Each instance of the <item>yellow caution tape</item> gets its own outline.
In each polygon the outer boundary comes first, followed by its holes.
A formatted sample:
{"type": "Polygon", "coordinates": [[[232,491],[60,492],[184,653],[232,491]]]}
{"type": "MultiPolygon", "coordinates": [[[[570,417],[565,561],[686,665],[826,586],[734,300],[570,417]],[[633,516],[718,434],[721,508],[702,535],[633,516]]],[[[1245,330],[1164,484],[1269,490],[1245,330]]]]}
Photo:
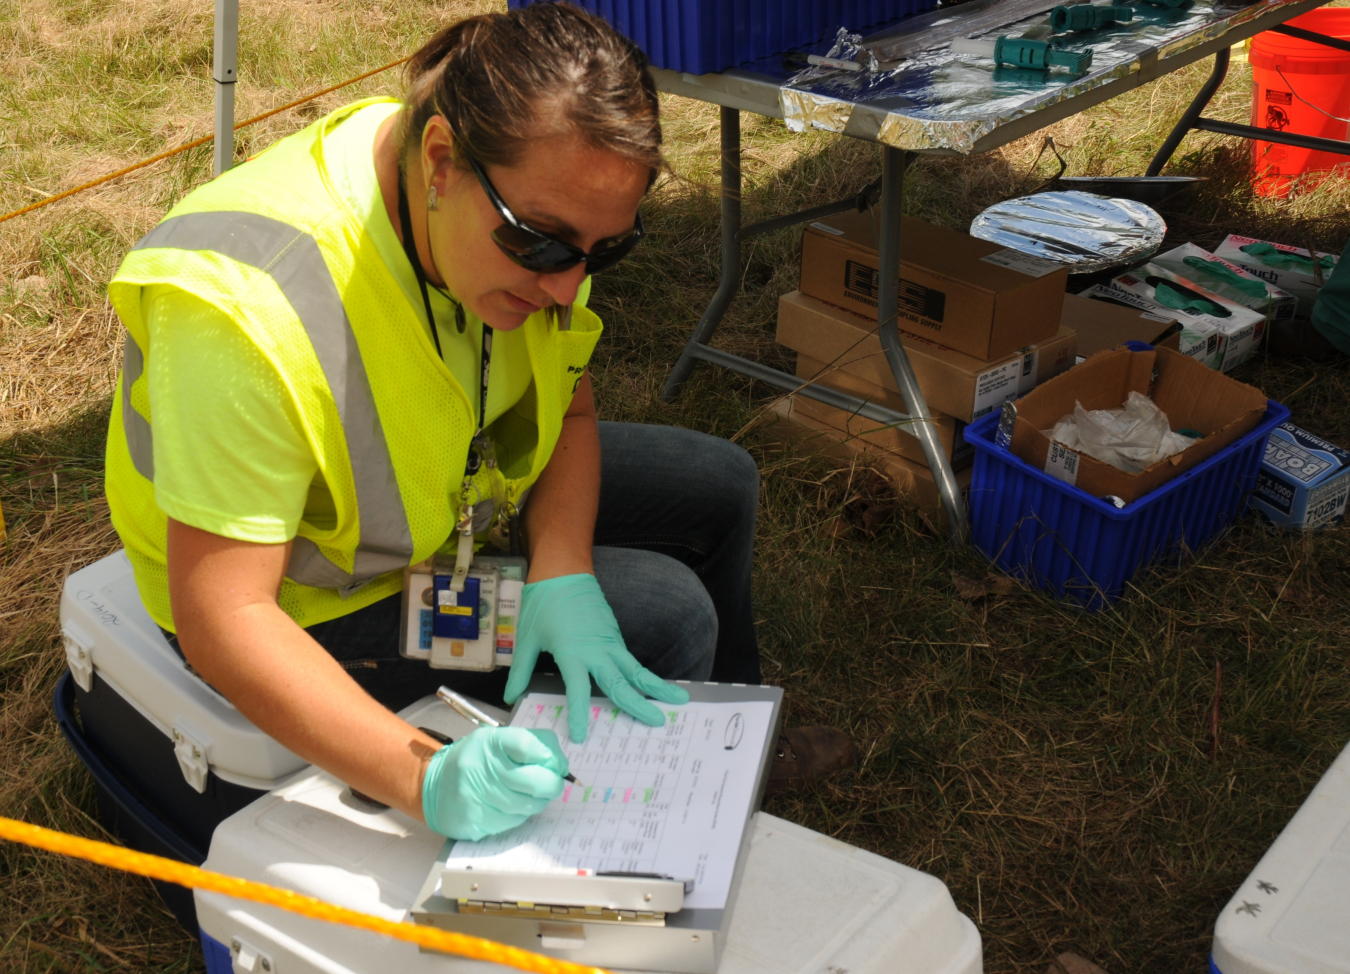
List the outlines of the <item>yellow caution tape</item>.
{"type": "Polygon", "coordinates": [[[278,908],[307,917],[375,932],[432,950],[498,964],[540,974],[607,974],[601,969],[554,958],[480,938],[416,924],[390,921],[280,888],[195,867],[177,861],[0,817],[0,838],[158,880],[209,891],[278,908]]]}

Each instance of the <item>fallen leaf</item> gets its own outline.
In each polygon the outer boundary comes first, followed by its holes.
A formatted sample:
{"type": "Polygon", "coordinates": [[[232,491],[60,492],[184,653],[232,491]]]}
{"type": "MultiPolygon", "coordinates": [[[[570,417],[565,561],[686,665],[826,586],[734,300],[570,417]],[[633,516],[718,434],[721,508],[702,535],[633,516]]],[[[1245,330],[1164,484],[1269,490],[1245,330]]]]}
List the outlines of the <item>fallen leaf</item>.
{"type": "Polygon", "coordinates": [[[852,531],[852,527],[843,516],[836,516],[820,524],[819,532],[822,537],[840,539],[848,537],[852,531]]]}
{"type": "Polygon", "coordinates": [[[970,600],[978,599],[990,595],[1006,596],[1013,594],[1017,586],[1016,582],[1010,577],[991,574],[981,579],[972,579],[957,575],[953,575],[953,583],[958,597],[970,600]]]}
{"type": "Polygon", "coordinates": [[[16,295],[21,295],[31,292],[43,292],[47,290],[49,284],[48,280],[44,275],[38,274],[34,274],[18,280],[13,285],[16,295]]]}
{"type": "Polygon", "coordinates": [[[985,582],[989,587],[991,594],[1006,596],[1012,595],[1018,587],[1018,583],[1011,577],[990,574],[986,577],[985,582]]]}
{"type": "Polygon", "coordinates": [[[1317,599],[1317,594],[1309,589],[1301,586],[1290,585],[1286,587],[1279,597],[1279,601],[1287,602],[1301,608],[1306,608],[1317,599]]]}
{"type": "Polygon", "coordinates": [[[1090,961],[1072,952],[1061,953],[1048,967],[1045,974],[1107,974],[1104,970],[1090,961]]]}
{"type": "Polygon", "coordinates": [[[875,533],[894,513],[896,509],[895,504],[887,504],[875,501],[865,501],[860,514],[861,526],[864,532],[870,535],[875,533]]]}

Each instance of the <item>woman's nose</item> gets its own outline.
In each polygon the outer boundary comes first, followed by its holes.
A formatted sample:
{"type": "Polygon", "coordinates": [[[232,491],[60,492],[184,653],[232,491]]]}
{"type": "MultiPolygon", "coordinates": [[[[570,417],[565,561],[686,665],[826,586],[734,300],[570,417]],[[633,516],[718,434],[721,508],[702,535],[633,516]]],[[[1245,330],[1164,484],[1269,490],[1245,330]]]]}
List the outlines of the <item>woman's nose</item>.
{"type": "Polygon", "coordinates": [[[580,286],[586,275],[586,269],[584,263],[564,272],[539,275],[540,286],[553,300],[556,305],[569,306],[574,302],[580,286]]]}

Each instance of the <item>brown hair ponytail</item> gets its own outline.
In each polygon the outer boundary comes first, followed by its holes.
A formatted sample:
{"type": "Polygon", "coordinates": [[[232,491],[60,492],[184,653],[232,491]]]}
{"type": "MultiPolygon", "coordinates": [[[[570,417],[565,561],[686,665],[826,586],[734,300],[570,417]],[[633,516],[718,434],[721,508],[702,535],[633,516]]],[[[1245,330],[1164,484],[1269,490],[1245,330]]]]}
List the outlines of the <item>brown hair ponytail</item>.
{"type": "Polygon", "coordinates": [[[658,99],[646,56],[604,21],[567,3],[538,2],[508,12],[482,15],[456,23],[438,33],[412,57],[408,69],[408,87],[399,124],[400,159],[405,159],[419,147],[427,120],[438,114],[446,118],[455,136],[454,161],[459,168],[468,169],[465,153],[484,165],[513,166],[529,140],[553,132],[572,132],[595,148],[611,151],[649,168],[652,180],[663,166],[658,99]]]}

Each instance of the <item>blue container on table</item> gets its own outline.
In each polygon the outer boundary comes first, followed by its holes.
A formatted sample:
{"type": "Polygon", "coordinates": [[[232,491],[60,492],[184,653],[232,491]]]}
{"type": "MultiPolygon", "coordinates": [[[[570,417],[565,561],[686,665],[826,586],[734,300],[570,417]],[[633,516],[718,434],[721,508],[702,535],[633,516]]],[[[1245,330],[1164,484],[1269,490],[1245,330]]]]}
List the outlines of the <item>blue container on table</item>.
{"type": "Polygon", "coordinates": [[[1100,610],[1121,597],[1128,581],[1145,565],[1167,558],[1176,560],[1208,543],[1245,512],[1260,467],[1270,432],[1290,416],[1289,408],[1268,399],[1265,414],[1254,429],[1206,460],[1121,509],[1041,471],[994,442],[1000,416],[998,410],[970,424],[963,435],[976,452],[969,501],[972,541],[1000,570],[1092,610],[1100,610]]]}
{"type": "MultiPolygon", "coordinates": [[[[694,74],[705,74],[833,40],[840,26],[854,33],[865,33],[906,16],[935,8],[938,0],[573,0],[579,6],[605,19],[646,53],[654,66],[694,74]]],[[[515,9],[541,0],[508,0],[508,7],[515,9]]]]}

